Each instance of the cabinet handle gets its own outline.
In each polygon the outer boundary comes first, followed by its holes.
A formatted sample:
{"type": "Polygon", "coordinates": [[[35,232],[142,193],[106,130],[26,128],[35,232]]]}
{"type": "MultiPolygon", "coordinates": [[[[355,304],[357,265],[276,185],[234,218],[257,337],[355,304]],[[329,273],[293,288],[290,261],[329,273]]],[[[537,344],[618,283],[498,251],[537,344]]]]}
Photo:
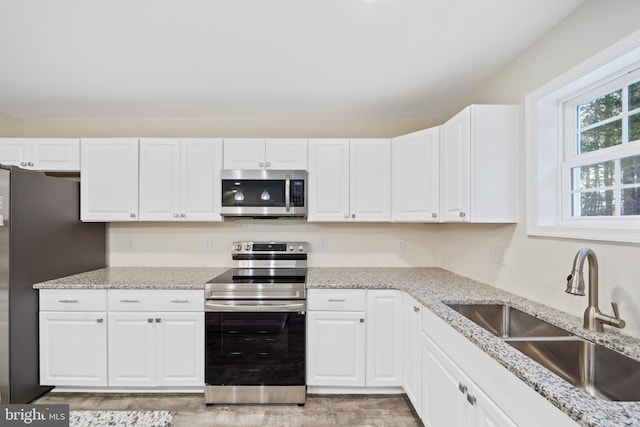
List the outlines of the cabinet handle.
{"type": "Polygon", "coordinates": [[[416,313],[420,311],[419,307],[415,306],[413,308],[416,313]]]}
{"type": "Polygon", "coordinates": [[[170,301],[172,303],[187,303],[190,301],[187,299],[179,300],[175,299],[170,301]]]}
{"type": "Polygon", "coordinates": [[[185,218],[186,216],[187,215],[183,213],[181,214],[180,215],[181,218],[185,218]]]}
{"type": "Polygon", "coordinates": [[[154,321],[154,319],[153,318],[149,318],[147,319],[148,323],[153,323],[154,321]]]}
{"type": "Polygon", "coordinates": [[[173,216],[174,218],[178,218],[180,216],[176,213],[174,213],[173,216]]]}
{"type": "Polygon", "coordinates": [[[139,300],[137,299],[121,299],[120,302],[123,303],[139,303],[139,300]]]}
{"type": "Polygon", "coordinates": [[[432,213],[432,218],[437,218],[438,216],[438,214],[436,213],[432,213]]]}
{"type": "Polygon", "coordinates": [[[465,394],[467,391],[467,386],[461,383],[459,383],[458,388],[461,393],[465,394]]]}
{"type": "Polygon", "coordinates": [[[349,215],[348,217],[348,214],[345,213],[344,216],[345,219],[348,219],[349,215]]]}
{"type": "Polygon", "coordinates": [[[64,300],[59,300],[60,303],[76,303],[80,302],[76,299],[62,299],[64,300]]]}
{"type": "Polygon", "coordinates": [[[136,214],[134,213],[130,213],[130,217],[132,218],[136,218],[136,214]]]}
{"type": "Polygon", "coordinates": [[[156,318],[155,321],[156,323],[160,323],[161,322],[161,318],[156,318]]]}
{"type": "Polygon", "coordinates": [[[466,217],[466,213],[465,212],[461,212],[460,211],[459,216],[462,218],[466,217]]]}
{"type": "Polygon", "coordinates": [[[364,323],[366,321],[364,320],[366,319],[363,318],[359,319],[360,324],[361,323],[364,323]]]}
{"type": "Polygon", "coordinates": [[[467,394],[467,401],[473,406],[475,406],[476,402],[476,398],[473,396],[469,394],[467,394]]]}
{"type": "Polygon", "coordinates": [[[97,323],[103,323],[103,318],[98,318],[97,321],[97,323]]]}
{"type": "Polygon", "coordinates": [[[20,162],[20,166],[25,167],[27,166],[27,163],[25,162],[20,162]]]}
{"type": "Polygon", "coordinates": [[[264,167],[265,166],[264,162],[259,162],[259,167],[264,167]]]}
{"type": "Polygon", "coordinates": [[[34,163],[33,162],[29,162],[26,164],[30,167],[33,167],[34,165],[34,163]]]}
{"type": "Polygon", "coordinates": [[[352,219],[355,219],[356,218],[356,214],[354,212],[352,215],[352,219]]]}
{"type": "Polygon", "coordinates": [[[270,167],[271,165],[271,163],[270,162],[266,162],[265,165],[265,167],[270,167]]]}
{"type": "Polygon", "coordinates": [[[346,300],[342,299],[329,299],[326,301],[331,302],[343,302],[346,300]]]}

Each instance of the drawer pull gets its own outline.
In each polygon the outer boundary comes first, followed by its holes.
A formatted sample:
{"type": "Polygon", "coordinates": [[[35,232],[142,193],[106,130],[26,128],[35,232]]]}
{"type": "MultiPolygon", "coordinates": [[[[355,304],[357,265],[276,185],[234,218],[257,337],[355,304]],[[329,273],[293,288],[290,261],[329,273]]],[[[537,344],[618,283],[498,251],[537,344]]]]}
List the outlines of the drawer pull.
{"type": "Polygon", "coordinates": [[[460,392],[464,394],[467,392],[467,387],[461,383],[459,383],[458,387],[460,392]]]}
{"type": "Polygon", "coordinates": [[[176,299],[169,301],[172,303],[189,303],[189,300],[187,299],[180,300],[176,299]]]}
{"type": "Polygon", "coordinates": [[[467,394],[467,400],[470,405],[475,406],[476,402],[476,398],[474,396],[467,394]]]}
{"type": "Polygon", "coordinates": [[[328,299],[328,302],[345,302],[345,300],[343,299],[328,299]]]}
{"type": "Polygon", "coordinates": [[[153,318],[149,318],[147,319],[148,323],[153,323],[154,321],[154,319],[153,318]]]}
{"type": "Polygon", "coordinates": [[[80,302],[76,299],[63,299],[58,301],[61,303],[76,303],[80,302]]]}
{"type": "Polygon", "coordinates": [[[97,323],[103,323],[103,318],[98,318],[97,321],[97,323]]]}
{"type": "Polygon", "coordinates": [[[156,318],[155,321],[156,323],[160,323],[161,322],[161,318],[156,318]]]}
{"type": "Polygon", "coordinates": [[[419,307],[415,306],[413,308],[416,313],[420,311],[419,307]]]}
{"type": "Polygon", "coordinates": [[[139,300],[135,299],[121,299],[120,302],[125,303],[139,303],[139,300]]]}

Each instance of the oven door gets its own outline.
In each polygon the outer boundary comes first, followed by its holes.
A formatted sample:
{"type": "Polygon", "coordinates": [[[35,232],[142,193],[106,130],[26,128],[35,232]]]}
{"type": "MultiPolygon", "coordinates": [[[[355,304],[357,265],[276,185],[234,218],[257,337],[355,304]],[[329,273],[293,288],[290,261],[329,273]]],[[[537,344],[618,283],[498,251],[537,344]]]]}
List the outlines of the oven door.
{"type": "Polygon", "coordinates": [[[228,386],[305,386],[305,301],[206,301],[206,350],[205,381],[207,385],[228,386]]]}

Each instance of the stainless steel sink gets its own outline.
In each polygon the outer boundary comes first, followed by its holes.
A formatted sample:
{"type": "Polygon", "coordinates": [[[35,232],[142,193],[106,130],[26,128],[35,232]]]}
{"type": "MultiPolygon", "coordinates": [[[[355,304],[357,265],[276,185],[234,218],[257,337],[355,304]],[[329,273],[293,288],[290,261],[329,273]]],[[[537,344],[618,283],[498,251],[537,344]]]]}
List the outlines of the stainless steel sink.
{"type": "Polygon", "coordinates": [[[450,304],[448,306],[459,313],[495,335],[502,338],[527,337],[563,337],[571,336],[572,334],[545,321],[537,318],[507,305],[493,304],[482,304],[478,305],[460,304],[450,304]]]}
{"type": "Polygon", "coordinates": [[[543,340],[523,341],[507,341],[507,343],[531,358],[578,388],[583,390],[595,397],[608,400],[623,401],[640,401],[640,362],[634,360],[616,352],[590,342],[578,339],[547,341],[543,340]]]}

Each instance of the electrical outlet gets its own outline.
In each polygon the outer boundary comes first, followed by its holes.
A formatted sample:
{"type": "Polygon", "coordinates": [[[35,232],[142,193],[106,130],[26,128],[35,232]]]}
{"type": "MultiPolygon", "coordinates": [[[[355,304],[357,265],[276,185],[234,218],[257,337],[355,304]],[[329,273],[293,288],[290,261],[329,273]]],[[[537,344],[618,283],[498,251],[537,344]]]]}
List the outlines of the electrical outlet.
{"type": "Polygon", "coordinates": [[[125,249],[128,251],[133,251],[134,249],[134,240],[131,238],[126,238],[125,243],[125,249]]]}
{"type": "Polygon", "coordinates": [[[320,239],[319,246],[320,251],[326,252],[327,250],[328,252],[328,245],[329,247],[328,240],[326,239],[320,239]]]}
{"type": "Polygon", "coordinates": [[[401,239],[398,239],[396,242],[396,247],[397,251],[402,252],[405,250],[405,240],[401,239]]]}
{"type": "Polygon", "coordinates": [[[212,239],[206,239],[203,244],[203,247],[204,251],[210,252],[212,249],[212,239]]]}
{"type": "Polygon", "coordinates": [[[505,263],[506,248],[501,246],[491,246],[491,261],[494,263],[504,265],[505,263]]]}

